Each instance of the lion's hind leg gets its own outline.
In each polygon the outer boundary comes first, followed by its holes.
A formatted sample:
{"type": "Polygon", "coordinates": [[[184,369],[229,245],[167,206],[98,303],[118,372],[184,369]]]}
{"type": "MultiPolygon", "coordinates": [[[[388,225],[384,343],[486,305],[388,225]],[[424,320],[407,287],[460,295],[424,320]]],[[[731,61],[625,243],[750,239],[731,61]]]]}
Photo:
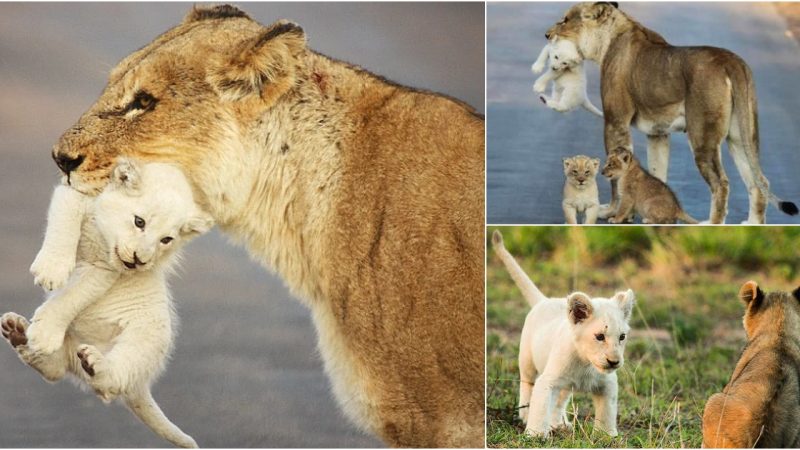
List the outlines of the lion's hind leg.
{"type": "Polygon", "coordinates": [[[753,415],[751,410],[742,402],[737,400],[735,396],[718,393],[710,397],[705,406],[702,422],[703,448],[752,448],[758,435],[752,424],[753,415]]]}
{"type": "Polygon", "coordinates": [[[37,371],[47,382],[54,382],[60,380],[66,373],[67,364],[64,347],[57,349],[55,352],[47,354],[32,351],[27,345],[28,341],[26,333],[29,323],[27,319],[13,312],[4,313],[0,319],[0,328],[2,328],[2,335],[7,341],[16,351],[18,355],[23,362],[37,371]]]}

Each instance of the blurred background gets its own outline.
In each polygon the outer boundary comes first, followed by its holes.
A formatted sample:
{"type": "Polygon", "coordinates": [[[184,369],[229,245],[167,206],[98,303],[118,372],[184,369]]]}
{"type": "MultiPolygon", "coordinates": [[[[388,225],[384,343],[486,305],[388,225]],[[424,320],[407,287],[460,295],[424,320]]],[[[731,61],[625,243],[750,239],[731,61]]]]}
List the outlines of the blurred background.
{"type": "MultiPolygon", "coordinates": [[[[565,223],[561,203],[563,181],[562,158],[579,154],[605,159],[603,140],[603,120],[582,109],[563,114],[547,108],[531,90],[537,76],[529,70],[545,43],[544,31],[561,19],[572,3],[553,2],[489,2],[487,10],[487,224],[538,224],[565,223]]],[[[741,56],[753,70],[757,91],[760,131],[761,165],[773,191],[781,198],[800,204],[800,186],[796,174],[800,161],[800,120],[797,113],[800,108],[800,44],[800,5],[787,3],[717,2],[621,2],[620,8],[643,25],[657,32],[673,45],[706,45],[726,48],[741,56]]],[[[689,214],[701,220],[709,217],[710,191],[695,165],[685,133],[672,133],[668,182],[689,214]]],[[[723,163],[730,182],[727,224],[738,224],[747,218],[748,204],[746,189],[726,148],[723,148],[723,163]]],[[[601,107],[598,66],[586,61],[589,97],[596,106],[601,107]]],[[[799,224],[800,216],[788,216],[769,206],[766,222],[780,224],[799,224]]],[[[646,138],[640,131],[632,130],[635,152],[642,163],[646,166],[646,138]]],[[[598,174],[601,204],[610,200],[610,183],[598,174]]]]}
{"type": "MultiPolygon", "coordinates": [[[[353,429],[332,399],[316,348],[316,336],[307,310],[288,293],[280,280],[249,260],[245,252],[226,243],[224,237],[214,231],[191,244],[185,253],[182,275],[171,282],[182,324],[171,363],[153,392],[168,417],[205,447],[378,447],[383,443],[353,429]]],[[[104,86],[110,69],[121,59],[182,20],[192,3],[0,3],[0,208],[0,309],[30,316],[43,299],[42,290],[34,286],[28,268],[40,246],[50,194],[59,177],[49,151],[57,139],[94,102],[104,86]]],[[[333,57],[357,64],[399,83],[445,93],[484,111],[484,3],[246,3],[240,7],[264,25],[285,17],[303,25],[311,48],[333,57]]],[[[82,393],[68,382],[48,386],[33,370],[23,366],[6,344],[0,345],[0,399],[0,447],[165,447],[168,443],[156,437],[121,405],[105,406],[91,394],[82,393]]]]}
{"type": "Polygon", "coordinates": [[[602,433],[591,435],[594,412],[590,395],[577,394],[566,410],[574,425],[574,432],[561,432],[548,439],[534,439],[526,435],[516,412],[519,384],[518,359],[520,332],[530,308],[495,253],[487,251],[487,443],[488,447],[534,447],[557,448],[605,447],[642,448],[700,448],[702,440],[701,418],[707,397],[721,390],[729,380],[745,342],[742,320],[745,307],[738,297],[739,288],[749,280],[755,280],[764,292],[791,291],[800,286],[800,262],[796,256],[800,243],[800,227],[595,227],[489,227],[487,237],[497,228],[503,235],[506,246],[538,288],[547,296],[562,298],[577,290],[595,297],[608,297],[629,287],[636,293],[636,305],[631,322],[632,329],[626,349],[624,366],[617,372],[619,383],[619,436],[613,439],[602,433]]]}

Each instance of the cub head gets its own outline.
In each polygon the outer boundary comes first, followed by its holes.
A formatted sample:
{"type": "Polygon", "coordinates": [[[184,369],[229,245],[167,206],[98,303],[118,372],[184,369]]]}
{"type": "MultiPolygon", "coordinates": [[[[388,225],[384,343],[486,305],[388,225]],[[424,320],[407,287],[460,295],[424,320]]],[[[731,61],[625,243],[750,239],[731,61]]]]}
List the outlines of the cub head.
{"type": "Polygon", "coordinates": [[[563,163],[564,173],[569,184],[579,189],[584,189],[594,181],[600,164],[600,160],[596,158],[592,158],[582,155],[578,155],[572,157],[563,159],[563,163]]]}
{"type": "Polygon", "coordinates": [[[592,298],[581,292],[576,292],[567,297],[568,307],[568,319],[572,330],[575,347],[580,357],[589,362],[600,373],[612,373],[624,364],[624,351],[630,329],[629,323],[635,302],[634,294],[632,290],[616,293],[611,299],[601,298],[592,298]]]}
{"type": "Polygon", "coordinates": [[[800,288],[795,289],[792,293],[778,292],[765,293],[760,289],[755,281],[749,281],[740,288],[739,296],[744,303],[746,308],[743,321],[748,340],[752,339],[763,331],[776,332],[787,321],[797,327],[800,322],[800,288]]]}
{"type": "Polygon", "coordinates": [[[576,45],[578,50],[585,58],[599,63],[602,57],[603,47],[609,41],[614,28],[627,17],[617,9],[618,4],[614,2],[585,2],[572,6],[565,14],[561,20],[549,28],[545,34],[547,39],[557,36],[562,40],[572,41],[576,45]]]}
{"type": "Polygon", "coordinates": [[[181,170],[174,166],[161,163],[140,164],[124,158],[112,171],[112,180],[96,199],[92,212],[95,223],[108,246],[109,263],[123,271],[148,270],[168,261],[178,248],[190,238],[205,232],[213,226],[213,219],[196,206],[189,183],[181,170]]]}
{"type": "Polygon", "coordinates": [[[549,55],[549,64],[552,69],[557,71],[575,67],[582,63],[582,58],[574,43],[568,40],[560,39],[556,36],[551,41],[549,55]]]}
{"type": "Polygon", "coordinates": [[[601,172],[604,177],[614,180],[620,178],[634,162],[634,158],[633,154],[630,150],[623,147],[619,147],[608,154],[606,162],[601,172]]]}
{"type": "Polygon", "coordinates": [[[192,179],[198,179],[197,170],[214,171],[214,163],[204,165],[210,158],[236,145],[237,116],[261,114],[271,108],[298,83],[306,49],[305,35],[301,27],[293,23],[281,21],[265,27],[249,18],[245,13],[231,6],[224,5],[208,8],[192,9],[181,23],[124,59],[112,70],[106,86],[98,99],[73,127],[65,132],[54,147],[52,155],[70,185],[86,194],[96,194],[107,184],[118,157],[125,156],[147,161],[161,161],[180,165],[192,179]]]}

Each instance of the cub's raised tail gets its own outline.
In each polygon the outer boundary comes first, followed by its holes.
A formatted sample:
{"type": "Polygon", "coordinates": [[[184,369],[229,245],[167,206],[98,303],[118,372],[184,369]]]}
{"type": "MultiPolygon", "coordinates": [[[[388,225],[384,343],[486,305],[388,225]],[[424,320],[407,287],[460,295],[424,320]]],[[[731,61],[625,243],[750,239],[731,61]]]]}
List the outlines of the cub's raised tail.
{"type": "Polygon", "coordinates": [[[548,298],[540,291],[525,273],[510,253],[506,250],[501,233],[495,229],[492,236],[493,249],[503,262],[512,278],[531,307],[535,306],[540,301],[548,298]]]}
{"type": "Polygon", "coordinates": [[[197,444],[193,438],[183,432],[167,418],[153,398],[148,389],[137,394],[126,396],[125,402],[129,409],[146,425],[155,433],[177,446],[184,448],[198,448],[197,444]]]}

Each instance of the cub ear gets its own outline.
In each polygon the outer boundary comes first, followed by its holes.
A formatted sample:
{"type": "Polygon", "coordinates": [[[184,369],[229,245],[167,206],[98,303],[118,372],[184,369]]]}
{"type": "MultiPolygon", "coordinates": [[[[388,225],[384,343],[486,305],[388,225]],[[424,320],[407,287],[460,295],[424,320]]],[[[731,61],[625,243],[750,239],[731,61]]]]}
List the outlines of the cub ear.
{"type": "Polygon", "coordinates": [[[213,217],[206,213],[201,211],[197,211],[194,216],[189,218],[180,229],[181,234],[185,236],[190,235],[198,235],[203,234],[210,230],[215,224],[213,217]]]}
{"type": "Polygon", "coordinates": [[[800,300],[800,287],[799,287],[793,291],[792,294],[797,300],[800,300]]]}
{"type": "Polygon", "coordinates": [[[635,303],[635,296],[634,292],[629,288],[626,292],[619,292],[612,298],[619,303],[619,306],[623,313],[624,318],[626,322],[630,320],[635,303]]]}
{"type": "Polygon", "coordinates": [[[745,283],[741,288],[739,292],[739,296],[746,305],[755,304],[763,300],[764,294],[758,286],[756,282],[751,280],[745,283]]]}
{"type": "Polygon", "coordinates": [[[596,158],[592,158],[591,161],[592,165],[595,170],[599,169],[600,163],[600,159],[596,158]]]}
{"type": "Polygon", "coordinates": [[[263,30],[258,36],[244,40],[233,51],[233,56],[214,62],[207,78],[210,83],[222,98],[233,102],[252,95],[260,96],[265,103],[270,105],[292,88],[296,81],[295,67],[301,53],[306,49],[306,39],[303,29],[297,24],[286,21],[280,21],[263,30]]]}
{"type": "Polygon", "coordinates": [[[593,313],[593,307],[591,303],[591,299],[585,294],[581,292],[575,292],[568,297],[568,314],[571,324],[578,324],[588,319],[593,313]]]}
{"type": "Polygon", "coordinates": [[[129,190],[127,191],[135,192],[139,190],[141,178],[139,165],[133,160],[125,158],[122,158],[118,160],[117,164],[112,173],[112,185],[117,188],[129,190]]]}
{"type": "Polygon", "coordinates": [[[570,168],[573,161],[572,162],[572,158],[562,158],[563,166],[565,170],[570,168]]]}

